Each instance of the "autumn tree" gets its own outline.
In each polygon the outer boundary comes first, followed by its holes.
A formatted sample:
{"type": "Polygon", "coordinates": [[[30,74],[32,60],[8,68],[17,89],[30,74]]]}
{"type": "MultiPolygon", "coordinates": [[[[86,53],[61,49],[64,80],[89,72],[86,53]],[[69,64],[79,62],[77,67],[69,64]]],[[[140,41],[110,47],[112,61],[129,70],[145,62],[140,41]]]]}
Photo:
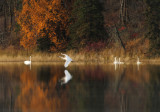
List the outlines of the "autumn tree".
{"type": "Polygon", "coordinates": [[[104,19],[102,14],[102,10],[103,10],[102,6],[99,2],[99,0],[76,0],[73,5],[73,9],[71,13],[71,17],[70,19],[71,23],[69,27],[69,35],[71,42],[71,46],[77,48],[80,46],[85,46],[87,42],[95,42],[101,40],[105,40],[106,38],[106,33],[104,27],[104,19]]]}
{"type": "Polygon", "coordinates": [[[66,32],[68,16],[67,15],[67,11],[63,5],[61,4],[64,3],[60,0],[23,0],[22,10],[21,11],[17,13],[17,20],[21,27],[21,33],[23,37],[22,38],[20,42],[20,43],[24,48],[29,49],[37,47],[37,44],[41,45],[42,42],[46,40],[48,41],[48,40],[44,38],[48,38],[50,41],[49,46],[50,44],[50,50],[59,50],[65,47],[66,39],[65,32],[66,32]]]}

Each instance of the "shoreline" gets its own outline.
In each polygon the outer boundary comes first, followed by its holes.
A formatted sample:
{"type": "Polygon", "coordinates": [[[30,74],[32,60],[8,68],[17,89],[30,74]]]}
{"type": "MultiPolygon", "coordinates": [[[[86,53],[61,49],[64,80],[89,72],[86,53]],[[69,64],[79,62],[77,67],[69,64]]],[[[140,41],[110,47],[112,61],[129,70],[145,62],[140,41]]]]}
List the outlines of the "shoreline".
{"type": "MultiPolygon", "coordinates": [[[[64,53],[71,57],[74,62],[79,63],[94,63],[99,64],[97,63],[108,64],[113,64],[115,56],[118,59],[120,57],[121,62],[124,62],[124,64],[136,64],[138,56],[140,60],[143,64],[160,64],[160,57],[154,57],[150,58],[145,55],[143,54],[145,53],[137,53],[139,54],[129,52],[125,53],[124,54],[123,49],[120,49],[115,51],[112,49],[105,49],[101,51],[90,51],[88,52],[84,50],[79,51],[71,50],[70,50],[66,52],[62,52],[63,53],[64,53]]],[[[28,52],[20,50],[14,51],[16,50],[10,50],[12,51],[6,50],[0,50],[0,63],[4,63],[8,62],[13,63],[20,63],[30,59],[29,57],[31,56],[32,58],[31,57],[32,62],[37,63],[60,63],[65,61],[58,57],[61,56],[61,52],[59,52],[55,53],[37,52],[32,51],[28,52]]]]}
{"type": "MultiPolygon", "coordinates": [[[[79,64],[113,64],[113,62],[114,60],[101,61],[99,60],[94,60],[90,61],[92,60],[88,61],[84,60],[76,61],[76,60],[72,63],[79,64]]],[[[37,60],[32,60],[32,63],[36,64],[37,63],[41,63],[52,64],[50,63],[56,64],[60,64],[66,62],[63,60],[45,60],[41,61],[43,60],[39,60],[35,59],[37,60]]],[[[155,58],[151,59],[142,59],[139,61],[143,63],[140,64],[144,65],[142,64],[160,64],[160,59],[158,58],[155,58]]],[[[15,60],[11,60],[14,59],[16,58],[11,58],[13,59],[10,58],[9,60],[2,60],[1,56],[0,58],[0,64],[3,63],[7,63],[5,64],[10,63],[24,63],[25,59],[23,60],[18,60],[17,58],[15,62],[15,60]]],[[[120,65],[132,64],[136,64],[136,60],[130,60],[126,61],[126,62],[122,60],[122,61],[125,63],[120,65]]]]}

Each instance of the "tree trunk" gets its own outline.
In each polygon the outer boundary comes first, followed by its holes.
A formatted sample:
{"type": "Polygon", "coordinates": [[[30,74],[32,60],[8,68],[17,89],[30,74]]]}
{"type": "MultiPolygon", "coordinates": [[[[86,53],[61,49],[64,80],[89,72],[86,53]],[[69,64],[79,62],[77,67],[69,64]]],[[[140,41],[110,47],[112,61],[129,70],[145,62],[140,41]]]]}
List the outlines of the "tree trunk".
{"type": "Polygon", "coordinates": [[[13,16],[14,10],[13,12],[14,8],[14,5],[13,0],[11,0],[10,3],[10,21],[11,25],[10,23],[11,26],[10,31],[12,31],[13,21],[13,16]]]}
{"type": "Polygon", "coordinates": [[[124,24],[122,23],[124,23],[123,13],[124,1],[125,0],[120,0],[120,23],[124,24]]]}
{"type": "Polygon", "coordinates": [[[120,23],[124,25],[124,23],[125,25],[128,20],[128,4],[127,0],[120,0],[120,23]]]}
{"type": "Polygon", "coordinates": [[[7,4],[5,0],[4,11],[4,28],[5,34],[7,31],[7,11],[6,4],[7,4]]]}
{"type": "Polygon", "coordinates": [[[116,24],[115,27],[116,33],[121,44],[125,52],[125,47],[121,38],[117,29],[116,24]]]}

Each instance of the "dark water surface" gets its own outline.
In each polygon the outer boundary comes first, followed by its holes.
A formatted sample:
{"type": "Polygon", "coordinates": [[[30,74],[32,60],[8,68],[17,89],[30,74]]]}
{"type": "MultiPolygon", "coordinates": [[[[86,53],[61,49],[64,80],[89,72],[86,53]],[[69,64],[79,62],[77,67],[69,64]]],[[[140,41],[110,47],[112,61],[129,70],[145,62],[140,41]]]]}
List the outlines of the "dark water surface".
{"type": "Polygon", "coordinates": [[[160,65],[123,65],[117,66],[104,64],[77,64],[71,63],[67,69],[64,68],[63,64],[39,63],[33,63],[31,67],[27,66],[22,63],[1,63],[0,66],[0,112],[160,112],[160,65]],[[65,75],[64,70],[67,70],[72,77],[72,79],[67,81],[69,82],[61,85],[61,80],[65,75]]]}

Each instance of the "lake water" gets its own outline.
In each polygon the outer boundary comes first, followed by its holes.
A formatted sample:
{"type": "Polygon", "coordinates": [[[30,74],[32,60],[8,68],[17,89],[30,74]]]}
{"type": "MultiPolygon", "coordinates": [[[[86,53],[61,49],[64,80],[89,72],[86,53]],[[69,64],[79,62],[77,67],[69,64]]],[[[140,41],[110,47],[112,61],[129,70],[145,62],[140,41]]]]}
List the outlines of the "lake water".
{"type": "Polygon", "coordinates": [[[67,69],[64,68],[63,64],[59,63],[33,63],[31,67],[27,66],[22,63],[1,63],[0,66],[0,112],[160,112],[160,65],[121,65],[116,67],[112,64],[81,64],[71,63],[67,69]],[[61,84],[61,80],[65,75],[65,70],[73,77],[65,84],[61,84]]]}

